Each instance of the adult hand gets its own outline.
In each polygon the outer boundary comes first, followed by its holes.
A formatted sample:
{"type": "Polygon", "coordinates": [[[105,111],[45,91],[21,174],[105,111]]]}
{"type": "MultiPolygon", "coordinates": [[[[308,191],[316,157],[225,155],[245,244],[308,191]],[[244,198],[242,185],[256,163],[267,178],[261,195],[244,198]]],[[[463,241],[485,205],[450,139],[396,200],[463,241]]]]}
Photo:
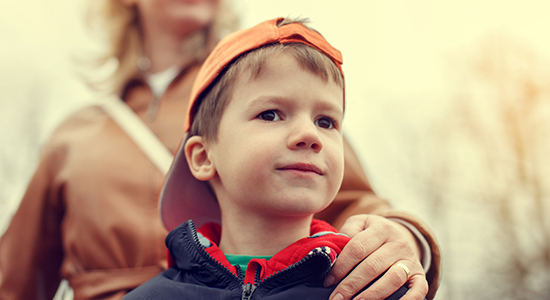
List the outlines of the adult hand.
{"type": "Polygon", "coordinates": [[[428,293],[428,285],[423,268],[420,261],[420,249],[414,236],[407,228],[398,223],[380,216],[363,214],[353,216],[347,219],[340,231],[346,234],[352,238],[338,257],[330,273],[325,280],[325,286],[329,286],[335,283],[340,282],[331,295],[330,300],[346,300],[350,299],[372,281],[387,270],[388,271],[367,289],[353,299],[367,299],[382,300],[388,297],[407,282],[409,290],[401,299],[406,300],[423,300],[428,293]]]}

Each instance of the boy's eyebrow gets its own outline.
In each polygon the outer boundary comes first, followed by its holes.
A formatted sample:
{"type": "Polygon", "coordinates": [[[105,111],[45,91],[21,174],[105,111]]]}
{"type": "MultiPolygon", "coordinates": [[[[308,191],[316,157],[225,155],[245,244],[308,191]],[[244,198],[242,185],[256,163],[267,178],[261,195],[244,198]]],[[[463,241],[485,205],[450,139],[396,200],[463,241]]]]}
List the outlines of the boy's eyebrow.
{"type": "MultiPolygon", "coordinates": [[[[286,97],[276,96],[263,95],[256,98],[250,101],[246,108],[253,108],[256,106],[269,104],[278,105],[284,104],[291,103],[295,102],[296,100],[286,97]]],[[[323,111],[333,111],[338,114],[343,116],[344,112],[343,111],[343,99],[342,102],[342,107],[336,105],[329,101],[325,101],[321,99],[317,102],[316,109],[323,111]]]]}
{"type": "Polygon", "coordinates": [[[284,104],[288,102],[291,102],[293,100],[284,97],[276,96],[263,95],[256,98],[252,99],[248,105],[249,108],[254,108],[255,106],[264,105],[268,104],[267,105],[271,104],[275,105],[280,104],[284,104]]]}

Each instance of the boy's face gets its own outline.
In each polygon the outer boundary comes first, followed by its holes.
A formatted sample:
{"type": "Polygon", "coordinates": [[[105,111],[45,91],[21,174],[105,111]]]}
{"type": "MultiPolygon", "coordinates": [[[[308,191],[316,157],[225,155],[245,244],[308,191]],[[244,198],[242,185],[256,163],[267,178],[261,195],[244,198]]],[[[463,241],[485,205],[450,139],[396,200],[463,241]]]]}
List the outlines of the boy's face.
{"type": "Polygon", "coordinates": [[[311,72],[301,69],[293,55],[282,53],[268,59],[258,77],[251,79],[248,71],[241,72],[236,80],[232,97],[225,109],[220,125],[217,140],[207,146],[208,156],[216,170],[216,175],[210,180],[223,212],[228,211],[279,216],[298,216],[315,213],[328,206],[337,193],[343,177],[343,138],[341,129],[343,117],[343,88],[330,81],[326,82],[311,72]]]}

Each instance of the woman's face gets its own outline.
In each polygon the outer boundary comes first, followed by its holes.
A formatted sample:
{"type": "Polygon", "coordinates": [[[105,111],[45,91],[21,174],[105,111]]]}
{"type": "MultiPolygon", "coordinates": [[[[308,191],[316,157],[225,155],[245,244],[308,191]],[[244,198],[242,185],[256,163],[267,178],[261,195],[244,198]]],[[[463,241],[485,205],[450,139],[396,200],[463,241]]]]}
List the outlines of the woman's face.
{"type": "Polygon", "coordinates": [[[127,4],[136,6],[138,10],[141,24],[144,30],[149,30],[151,35],[158,30],[168,31],[183,37],[190,35],[212,23],[217,14],[219,2],[219,0],[124,0],[127,4]]]}

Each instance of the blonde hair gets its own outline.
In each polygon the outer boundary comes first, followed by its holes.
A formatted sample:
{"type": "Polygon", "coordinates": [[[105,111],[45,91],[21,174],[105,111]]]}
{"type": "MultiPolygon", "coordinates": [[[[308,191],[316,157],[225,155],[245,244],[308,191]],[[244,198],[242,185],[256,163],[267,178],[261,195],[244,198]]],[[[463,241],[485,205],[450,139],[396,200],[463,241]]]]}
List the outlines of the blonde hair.
{"type": "MultiPolygon", "coordinates": [[[[88,84],[94,89],[105,89],[105,84],[110,92],[120,92],[129,79],[141,72],[138,66],[139,61],[143,56],[143,44],[141,31],[138,19],[137,7],[125,5],[121,0],[91,0],[87,18],[89,26],[104,34],[108,45],[105,53],[90,61],[92,68],[99,69],[116,60],[117,66],[110,77],[95,81],[87,78],[88,84]]],[[[220,0],[220,6],[218,10],[218,14],[213,23],[208,26],[203,30],[187,38],[182,44],[182,49],[185,54],[181,59],[182,67],[203,61],[221,37],[237,29],[239,20],[226,0],[220,0]]]]}

